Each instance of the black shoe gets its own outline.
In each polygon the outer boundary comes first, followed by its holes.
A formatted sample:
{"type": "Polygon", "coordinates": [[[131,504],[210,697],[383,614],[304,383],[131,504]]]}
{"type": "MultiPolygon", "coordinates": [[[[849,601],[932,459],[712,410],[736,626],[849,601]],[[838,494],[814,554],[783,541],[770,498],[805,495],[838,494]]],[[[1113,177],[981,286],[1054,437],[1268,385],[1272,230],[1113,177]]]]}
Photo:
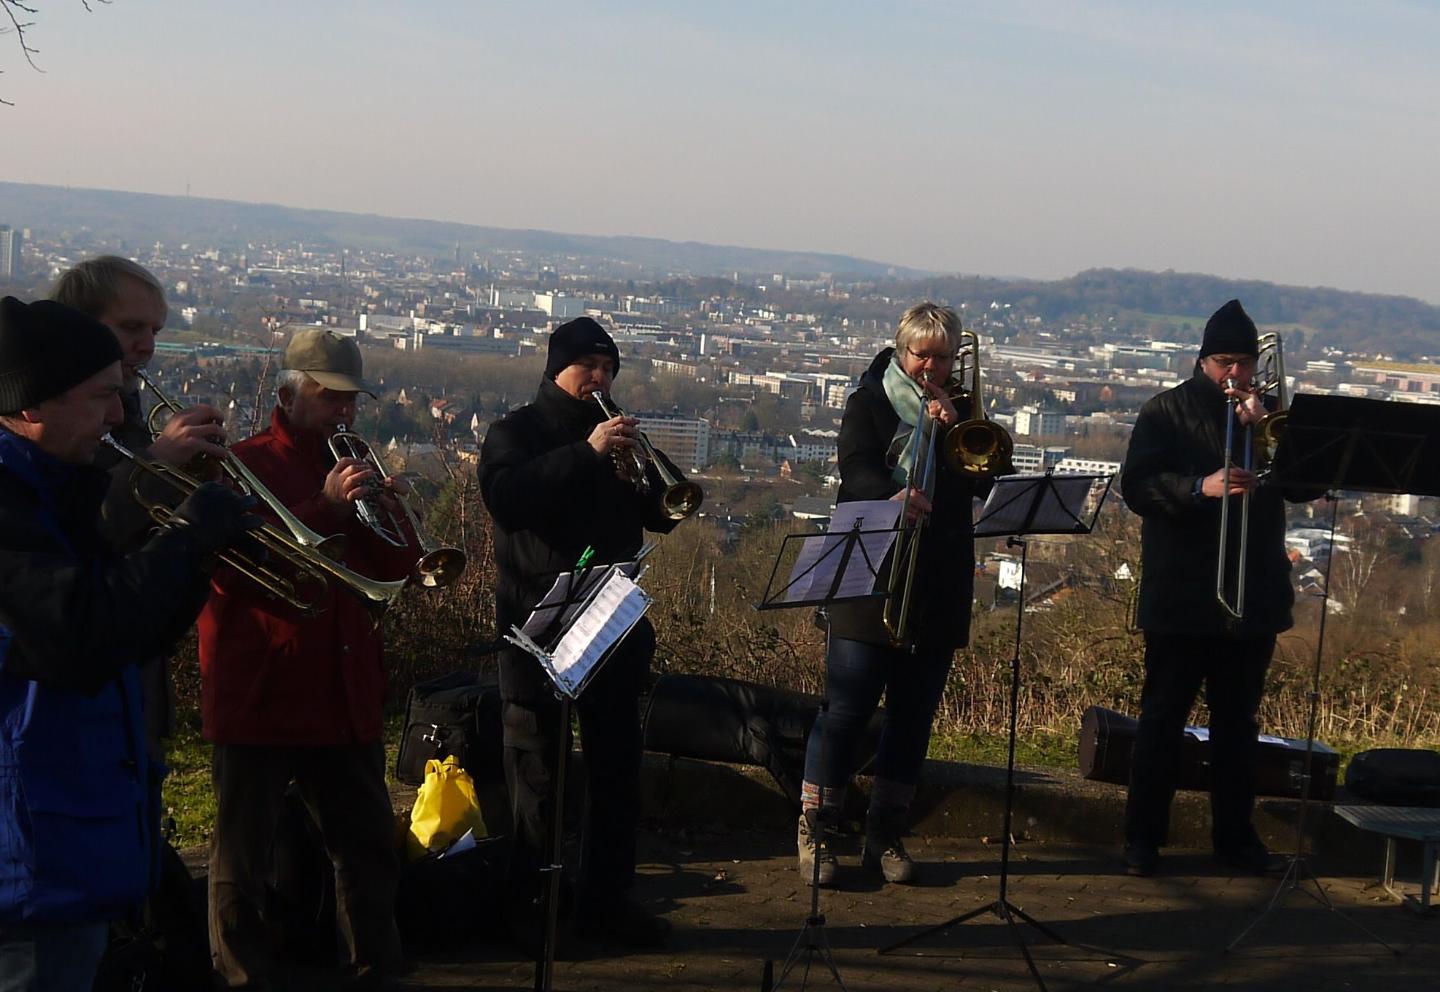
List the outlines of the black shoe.
{"type": "Polygon", "coordinates": [[[1285,870],[1288,862],[1284,856],[1273,854],[1258,840],[1252,844],[1230,850],[1217,850],[1214,855],[1223,865],[1240,873],[1263,877],[1282,874],[1285,870]]]}
{"type": "Polygon", "coordinates": [[[672,928],[668,921],[651,913],[626,897],[619,897],[597,906],[581,906],[575,918],[575,934],[582,938],[639,950],[662,948],[667,944],[672,928]]]}
{"type": "Polygon", "coordinates": [[[1155,874],[1160,859],[1157,848],[1127,845],[1124,851],[1123,858],[1124,871],[1128,875],[1138,877],[1149,877],[1155,874]]]}

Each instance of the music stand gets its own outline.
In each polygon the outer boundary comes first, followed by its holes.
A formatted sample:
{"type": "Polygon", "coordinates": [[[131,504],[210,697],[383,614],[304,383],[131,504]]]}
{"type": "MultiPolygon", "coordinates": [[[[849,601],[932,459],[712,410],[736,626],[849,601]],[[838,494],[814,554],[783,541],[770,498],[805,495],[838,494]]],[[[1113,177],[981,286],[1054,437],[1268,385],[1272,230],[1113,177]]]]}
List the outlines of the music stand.
{"type": "Polygon", "coordinates": [[[1440,442],[1440,408],[1350,397],[1303,394],[1294,398],[1265,484],[1324,491],[1331,508],[1328,535],[1329,546],[1310,690],[1306,748],[1295,831],[1295,852],[1288,857],[1286,869],[1269,903],[1225,948],[1227,953],[1237,948],[1254,929],[1293,893],[1299,891],[1397,956],[1402,953],[1335,907],[1308,862],[1305,829],[1309,800],[1323,652],[1339,500],[1336,491],[1440,495],[1440,478],[1432,449],[1440,442]]]}
{"type": "Polygon", "coordinates": [[[879,953],[884,955],[987,913],[995,915],[1007,926],[1041,992],[1047,991],[1017,918],[1057,943],[1079,947],[1008,900],[1008,872],[1012,830],[1021,646],[1029,536],[1091,533],[1111,483],[1111,475],[1089,474],[1046,474],[1006,476],[997,479],[974,527],[975,537],[1007,536],[1007,547],[1020,547],[1022,552],[1011,671],[1008,750],[1001,865],[997,900],[954,917],[882,948],[879,953]]]}
{"type": "MultiPolygon", "coordinates": [[[[826,605],[882,597],[874,589],[884,557],[896,536],[901,506],[893,500],[847,502],[836,506],[827,532],[785,535],[759,608],[764,610],[826,605]],[[775,581],[793,539],[800,543],[788,578],[777,589],[775,581]]],[[[762,992],[775,992],[798,963],[804,961],[800,989],[806,988],[812,963],[817,955],[828,968],[838,988],[846,991],[824,929],[826,920],[819,907],[820,845],[826,841],[834,825],[826,812],[824,781],[819,783],[819,806],[812,822],[817,848],[812,867],[810,907],[803,925],[782,966],[778,980],[772,981],[772,961],[765,962],[761,986],[762,992]]],[[[816,719],[821,720],[820,765],[826,767],[828,743],[828,697],[823,690],[816,719]]],[[[827,622],[826,645],[828,657],[829,631],[827,622]]]]}
{"type": "Polygon", "coordinates": [[[588,563],[588,553],[576,571],[561,573],[523,626],[513,627],[504,639],[535,657],[551,680],[560,704],[560,723],[550,843],[550,863],[539,870],[547,882],[541,889],[545,905],[541,950],[536,960],[534,992],[550,992],[553,978],[561,878],[563,870],[563,837],[566,773],[572,742],[571,722],[574,705],[619,642],[628,634],[650,605],[651,599],[636,583],[643,573],[638,561],[650,550],[647,546],[635,561],[597,566],[588,563]]]}

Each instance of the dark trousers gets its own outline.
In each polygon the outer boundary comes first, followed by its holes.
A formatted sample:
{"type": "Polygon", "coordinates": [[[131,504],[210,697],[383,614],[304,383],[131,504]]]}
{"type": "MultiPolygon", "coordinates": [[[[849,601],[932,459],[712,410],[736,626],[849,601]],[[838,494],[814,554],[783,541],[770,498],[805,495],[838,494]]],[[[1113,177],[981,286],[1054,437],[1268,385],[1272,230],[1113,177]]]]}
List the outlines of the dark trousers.
{"type": "Polygon", "coordinates": [[[301,748],[215,744],[212,757],[212,780],[218,808],[211,841],[209,875],[209,929],[213,965],[223,988],[267,989],[273,968],[273,954],[263,913],[267,882],[273,871],[273,847],[286,789],[292,779],[318,828],[335,873],[337,923],[343,940],[349,977],[368,988],[394,987],[400,970],[401,947],[393,913],[400,872],[394,814],[384,776],[384,747],[379,744],[301,748]]]}
{"type": "Polygon", "coordinates": [[[814,722],[807,744],[804,780],[830,788],[844,788],[855,769],[857,747],[884,693],[886,698],[886,717],[876,756],[875,779],[908,787],[916,786],[925,759],[934,718],[953,659],[953,650],[947,647],[912,652],[831,635],[826,658],[826,690],[829,712],[814,722]],[[822,734],[826,761],[821,764],[822,734]]]}
{"type": "Polygon", "coordinates": [[[1254,777],[1258,743],[1257,715],[1276,638],[1272,636],[1244,639],[1146,634],[1145,675],[1126,811],[1126,844],[1141,848],[1160,848],[1168,841],[1170,808],[1175,793],[1185,723],[1203,681],[1210,715],[1212,845],[1217,852],[1232,852],[1258,842],[1251,823],[1254,801],[1254,777]]]}
{"type": "Polygon", "coordinates": [[[109,925],[103,922],[70,924],[29,924],[0,928],[0,992],[90,992],[95,982],[98,968],[107,947],[109,925]]]}
{"type": "MultiPolygon", "coordinates": [[[[653,630],[643,619],[615,650],[575,704],[587,783],[580,856],[580,908],[600,907],[631,887],[634,878],[639,807],[639,773],[643,749],[637,701],[656,645],[653,630]]],[[[512,892],[524,899],[536,891],[538,868],[549,863],[560,730],[560,703],[537,679],[538,663],[532,658],[508,652],[500,660],[505,771],[512,804],[514,839],[510,876],[512,892]]],[[[566,793],[572,792],[574,782],[567,776],[566,793]]]]}

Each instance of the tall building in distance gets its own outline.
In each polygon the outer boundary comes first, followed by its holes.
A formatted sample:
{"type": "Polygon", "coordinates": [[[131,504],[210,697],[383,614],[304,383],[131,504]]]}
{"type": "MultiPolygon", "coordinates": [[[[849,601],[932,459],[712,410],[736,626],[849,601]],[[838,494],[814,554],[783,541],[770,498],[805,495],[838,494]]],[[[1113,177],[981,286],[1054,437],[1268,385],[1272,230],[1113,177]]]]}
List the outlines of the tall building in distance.
{"type": "Polygon", "coordinates": [[[15,278],[19,271],[22,236],[20,231],[8,225],[0,225],[0,279],[8,280],[15,278]]]}

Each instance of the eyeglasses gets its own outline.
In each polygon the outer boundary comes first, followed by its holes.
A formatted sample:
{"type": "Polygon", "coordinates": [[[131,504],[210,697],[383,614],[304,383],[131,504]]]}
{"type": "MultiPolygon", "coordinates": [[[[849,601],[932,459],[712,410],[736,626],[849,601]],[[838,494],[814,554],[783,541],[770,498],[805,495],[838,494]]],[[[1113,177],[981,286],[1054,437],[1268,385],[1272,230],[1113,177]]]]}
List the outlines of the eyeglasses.
{"type": "Polygon", "coordinates": [[[917,361],[928,361],[934,364],[950,364],[954,362],[955,356],[953,352],[917,352],[907,346],[905,350],[911,357],[917,361]]]}
{"type": "Polygon", "coordinates": [[[1226,369],[1232,367],[1243,370],[1254,370],[1258,359],[1254,356],[1211,355],[1206,358],[1215,364],[1217,368],[1226,369]]]}

